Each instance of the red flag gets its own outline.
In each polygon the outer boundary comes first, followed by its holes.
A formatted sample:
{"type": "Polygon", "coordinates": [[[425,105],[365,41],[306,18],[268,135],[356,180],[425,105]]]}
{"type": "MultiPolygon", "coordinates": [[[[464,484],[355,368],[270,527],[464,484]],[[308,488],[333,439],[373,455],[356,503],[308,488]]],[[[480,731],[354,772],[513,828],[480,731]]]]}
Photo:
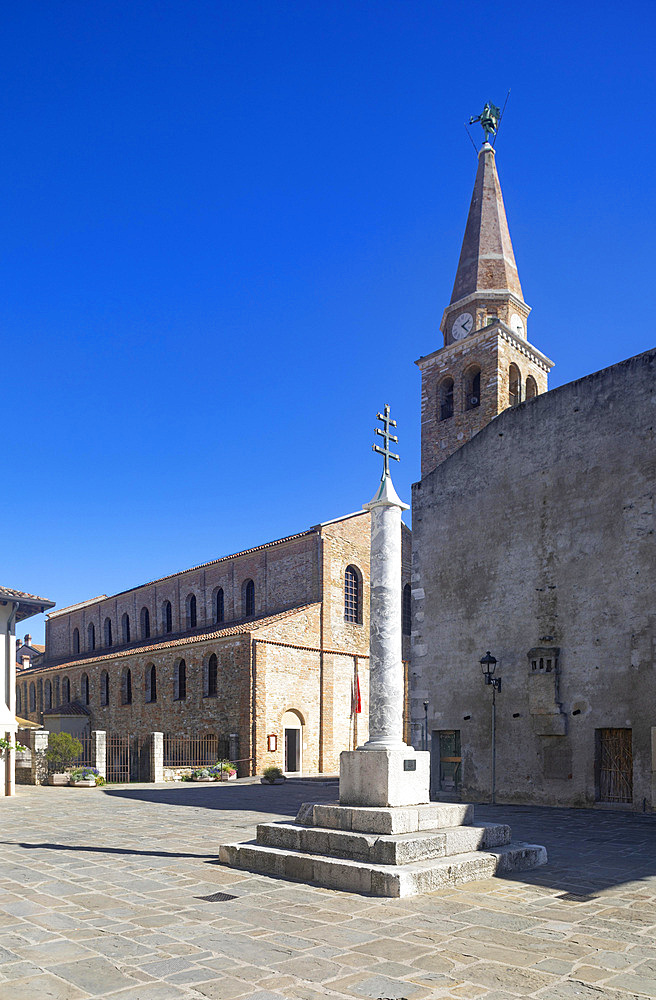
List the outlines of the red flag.
{"type": "Polygon", "coordinates": [[[356,713],[361,713],[361,699],[359,679],[359,675],[356,674],[355,681],[355,696],[354,700],[356,713]]]}

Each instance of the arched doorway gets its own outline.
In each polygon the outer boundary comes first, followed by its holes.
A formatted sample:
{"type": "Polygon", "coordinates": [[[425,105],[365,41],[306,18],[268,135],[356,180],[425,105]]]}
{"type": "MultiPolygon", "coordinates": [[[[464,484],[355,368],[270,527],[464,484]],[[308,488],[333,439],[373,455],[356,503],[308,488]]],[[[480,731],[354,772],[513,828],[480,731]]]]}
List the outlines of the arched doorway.
{"type": "Polygon", "coordinates": [[[303,725],[301,716],[294,710],[285,712],[282,721],[282,726],[284,737],[284,772],[289,773],[301,772],[302,768],[302,747],[303,725]]]}

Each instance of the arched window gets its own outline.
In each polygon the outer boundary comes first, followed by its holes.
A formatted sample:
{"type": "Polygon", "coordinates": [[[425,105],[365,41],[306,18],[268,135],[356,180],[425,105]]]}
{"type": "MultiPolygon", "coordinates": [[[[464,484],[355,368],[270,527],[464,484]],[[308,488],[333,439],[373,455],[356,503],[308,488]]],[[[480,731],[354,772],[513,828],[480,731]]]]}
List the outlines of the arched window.
{"type": "Polygon", "coordinates": [[[130,667],[124,670],[121,681],[121,700],[123,705],[127,705],[132,703],[132,680],[130,667]]]}
{"type": "Polygon", "coordinates": [[[146,702],[157,702],[157,690],[156,669],[154,664],[151,664],[146,667],[145,676],[145,698],[146,702]]]}
{"type": "Polygon", "coordinates": [[[255,613],[255,587],[253,579],[247,579],[242,585],[242,613],[244,617],[252,617],[255,613]]]}
{"type": "Polygon", "coordinates": [[[62,703],[66,704],[70,702],[70,681],[68,677],[64,677],[62,680],[62,703]]]}
{"type": "Polygon", "coordinates": [[[79,654],[80,650],[80,636],[79,629],[76,627],[73,631],[73,654],[79,654]]]}
{"type": "Polygon", "coordinates": [[[538,393],[536,380],[533,376],[529,375],[526,379],[526,400],[536,397],[538,393]]]}
{"type": "Polygon", "coordinates": [[[465,374],[465,409],[470,410],[474,409],[480,405],[481,397],[481,371],[480,367],[476,365],[469,368],[465,374]]]}
{"type": "Polygon", "coordinates": [[[81,679],[81,697],[83,705],[89,705],[90,701],[89,682],[89,678],[87,674],[83,672],[81,679]]]}
{"type": "Polygon", "coordinates": [[[193,629],[197,627],[197,604],[196,597],[193,593],[187,596],[186,603],[186,607],[187,629],[193,629]]]}
{"type": "Polygon", "coordinates": [[[180,659],[177,664],[174,674],[174,700],[185,700],[186,696],[186,663],[184,659],[180,659]]]}
{"type": "Polygon", "coordinates": [[[509,367],[509,406],[517,406],[521,401],[521,375],[520,370],[516,364],[511,363],[509,367]]]}
{"type": "Polygon", "coordinates": [[[93,623],[89,623],[87,630],[87,649],[91,651],[95,650],[95,627],[93,623]]]}
{"type": "Polygon", "coordinates": [[[411,588],[410,584],[406,584],[403,588],[402,597],[402,633],[405,635],[411,635],[411,588]]]}
{"type": "Polygon", "coordinates": [[[37,684],[37,699],[38,711],[41,712],[43,711],[43,681],[40,679],[37,684]]]}
{"type": "Polygon", "coordinates": [[[22,695],[21,688],[17,686],[16,695],[16,711],[17,715],[20,715],[22,711],[22,695]]]}
{"type": "Polygon", "coordinates": [[[218,688],[218,660],[216,654],[212,653],[207,662],[205,674],[204,695],[207,697],[216,697],[218,688]]]}
{"type": "Polygon", "coordinates": [[[344,621],[352,623],[362,623],[362,577],[358,568],[352,565],[348,565],[345,571],[344,602],[344,621]]]}
{"type": "Polygon", "coordinates": [[[34,683],[32,682],[29,687],[29,712],[36,712],[36,689],[34,683]]]}
{"type": "Polygon", "coordinates": [[[44,701],[44,705],[46,711],[52,708],[52,685],[50,680],[46,680],[45,686],[44,701]]]}
{"type": "Polygon", "coordinates": [[[100,678],[100,704],[106,707],[109,703],[109,675],[107,671],[102,671],[100,678]]]}
{"type": "Polygon", "coordinates": [[[27,682],[24,682],[23,687],[23,695],[22,702],[24,707],[24,711],[28,712],[28,691],[27,682]]]}
{"type": "Polygon", "coordinates": [[[104,644],[107,648],[112,646],[112,624],[111,619],[107,617],[104,622],[104,644]]]}
{"type": "Polygon", "coordinates": [[[440,383],[438,389],[438,420],[445,420],[453,416],[454,408],[454,381],[452,377],[446,376],[440,383]]]}
{"type": "Polygon", "coordinates": [[[130,643],[131,639],[130,628],[130,621],[128,613],[124,613],[121,619],[122,635],[122,639],[124,644],[130,643]]]}
{"type": "Polygon", "coordinates": [[[60,705],[60,678],[55,678],[53,687],[54,689],[54,703],[55,707],[60,705]]]}
{"type": "Polygon", "coordinates": [[[146,639],[150,637],[150,620],[149,609],[145,606],[141,608],[140,617],[141,638],[146,639]]]}
{"type": "Polygon", "coordinates": [[[162,609],[162,619],[163,631],[166,633],[172,633],[172,607],[171,602],[167,600],[164,603],[162,609]]]}
{"type": "Polygon", "coordinates": [[[224,593],[223,588],[219,587],[215,592],[214,607],[214,615],[216,624],[224,622],[225,615],[224,606],[224,593]]]}

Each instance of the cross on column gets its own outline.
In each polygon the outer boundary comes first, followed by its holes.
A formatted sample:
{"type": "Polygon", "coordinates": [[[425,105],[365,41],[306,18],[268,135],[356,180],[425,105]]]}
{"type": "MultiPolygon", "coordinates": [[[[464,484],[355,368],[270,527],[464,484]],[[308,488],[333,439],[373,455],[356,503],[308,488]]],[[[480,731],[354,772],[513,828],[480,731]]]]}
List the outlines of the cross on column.
{"type": "Polygon", "coordinates": [[[391,419],[390,414],[390,408],[389,404],[385,404],[383,413],[377,413],[377,419],[383,423],[383,429],[375,428],[375,433],[383,437],[385,446],[381,447],[376,444],[372,445],[372,450],[384,456],[384,474],[383,478],[390,477],[389,462],[390,458],[399,461],[399,455],[391,452],[389,446],[391,442],[398,443],[398,437],[390,433],[390,427],[396,427],[396,421],[391,419]]]}

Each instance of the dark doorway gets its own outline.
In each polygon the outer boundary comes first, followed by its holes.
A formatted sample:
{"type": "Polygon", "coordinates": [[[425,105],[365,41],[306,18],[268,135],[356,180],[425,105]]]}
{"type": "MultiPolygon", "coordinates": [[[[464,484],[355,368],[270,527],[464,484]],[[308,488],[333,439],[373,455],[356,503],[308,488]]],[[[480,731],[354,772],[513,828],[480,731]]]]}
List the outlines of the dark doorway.
{"type": "Polygon", "coordinates": [[[285,772],[296,772],[300,771],[300,744],[301,730],[294,728],[285,728],[285,772]]]}
{"type": "Polygon", "coordinates": [[[431,791],[432,797],[453,797],[457,796],[461,779],[462,764],[460,734],[460,730],[448,730],[432,732],[431,749],[431,791]]]}
{"type": "Polygon", "coordinates": [[[633,791],[632,785],[633,775],[632,730],[627,728],[602,728],[595,731],[596,745],[595,766],[596,776],[596,800],[602,802],[632,803],[633,791]]]}

